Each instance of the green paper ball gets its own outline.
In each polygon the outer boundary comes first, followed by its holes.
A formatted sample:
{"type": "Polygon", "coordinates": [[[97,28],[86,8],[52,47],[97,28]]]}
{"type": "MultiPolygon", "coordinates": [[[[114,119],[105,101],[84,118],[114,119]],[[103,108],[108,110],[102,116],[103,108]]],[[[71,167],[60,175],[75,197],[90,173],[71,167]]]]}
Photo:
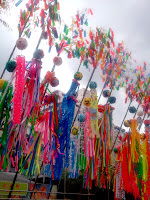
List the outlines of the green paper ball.
{"type": "Polygon", "coordinates": [[[97,87],[97,83],[93,81],[92,80],[89,84],[89,88],[92,89],[96,89],[97,87]]]}
{"type": "Polygon", "coordinates": [[[8,61],[6,64],[6,70],[9,72],[13,72],[15,69],[17,65],[16,61],[8,61]]]}
{"type": "Polygon", "coordinates": [[[115,148],[113,149],[114,153],[118,153],[118,148],[115,148]]]}
{"type": "Polygon", "coordinates": [[[83,76],[81,72],[76,72],[74,75],[74,79],[78,80],[77,81],[81,80],[83,76]]]}

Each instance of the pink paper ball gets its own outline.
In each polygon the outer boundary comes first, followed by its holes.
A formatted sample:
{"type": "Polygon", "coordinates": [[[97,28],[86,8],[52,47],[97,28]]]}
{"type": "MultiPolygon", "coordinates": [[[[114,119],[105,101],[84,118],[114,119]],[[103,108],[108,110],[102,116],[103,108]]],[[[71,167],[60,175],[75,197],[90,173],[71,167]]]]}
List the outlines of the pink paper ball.
{"type": "Polygon", "coordinates": [[[27,48],[28,44],[26,39],[24,38],[19,38],[16,43],[16,47],[20,50],[23,50],[27,48]]]}
{"type": "Polygon", "coordinates": [[[53,61],[54,65],[59,66],[62,64],[62,58],[58,56],[54,57],[53,61]]]}
{"type": "Polygon", "coordinates": [[[55,77],[52,78],[50,83],[52,87],[57,87],[59,84],[59,80],[55,77]]]}

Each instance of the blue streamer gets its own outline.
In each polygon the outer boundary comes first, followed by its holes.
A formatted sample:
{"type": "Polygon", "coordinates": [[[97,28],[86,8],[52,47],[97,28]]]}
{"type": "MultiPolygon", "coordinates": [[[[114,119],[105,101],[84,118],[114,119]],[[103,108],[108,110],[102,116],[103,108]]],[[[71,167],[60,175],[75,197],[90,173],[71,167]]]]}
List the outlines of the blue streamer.
{"type": "Polygon", "coordinates": [[[19,0],[15,5],[17,8],[23,1],[23,0],[19,0]]]}

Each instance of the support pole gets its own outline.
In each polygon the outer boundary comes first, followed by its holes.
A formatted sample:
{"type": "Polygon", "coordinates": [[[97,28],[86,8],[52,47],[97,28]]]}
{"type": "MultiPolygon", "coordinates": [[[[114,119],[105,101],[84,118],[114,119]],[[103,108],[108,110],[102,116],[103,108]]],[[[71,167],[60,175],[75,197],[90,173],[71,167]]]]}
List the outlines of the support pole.
{"type": "MultiPolygon", "coordinates": [[[[26,21],[26,23],[25,23],[23,28],[19,36],[20,37],[21,37],[24,31],[24,29],[25,29],[28,22],[30,18],[31,13],[30,13],[26,21]]],[[[14,53],[16,48],[16,43],[11,53],[7,62],[9,62],[11,59],[14,53]]],[[[0,79],[2,79],[6,70],[6,67],[5,67],[2,72],[1,77],[0,75],[0,79]]]]}
{"type": "Polygon", "coordinates": [[[126,117],[130,106],[132,102],[132,100],[130,100],[130,102],[128,106],[127,110],[123,119],[118,133],[115,139],[114,143],[112,147],[111,152],[111,154],[116,143],[118,137],[121,131],[121,129],[123,125],[124,121],[126,117]]]}
{"type": "Polygon", "coordinates": [[[107,78],[105,81],[102,89],[98,99],[98,104],[100,100],[105,87],[105,85],[107,81],[107,78]]]}

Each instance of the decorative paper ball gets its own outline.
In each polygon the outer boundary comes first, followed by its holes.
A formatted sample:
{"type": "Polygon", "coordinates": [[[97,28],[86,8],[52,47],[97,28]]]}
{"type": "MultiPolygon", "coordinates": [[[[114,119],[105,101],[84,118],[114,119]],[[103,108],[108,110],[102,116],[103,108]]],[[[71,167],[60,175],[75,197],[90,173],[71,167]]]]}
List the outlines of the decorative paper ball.
{"type": "Polygon", "coordinates": [[[54,72],[47,71],[46,75],[45,76],[45,83],[48,82],[50,82],[53,77],[55,76],[54,72]]]}
{"type": "Polygon", "coordinates": [[[144,112],[141,110],[140,109],[137,113],[138,116],[143,116],[144,112]]]}
{"type": "Polygon", "coordinates": [[[85,122],[85,115],[83,114],[79,114],[77,118],[78,121],[81,122],[85,122]]]}
{"type": "Polygon", "coordinates": [[[98,105],[98,112],[102,113],[103,112],[105,111],[105,106],[101,105],[98,105]]]}
{"type": "Polygon", "coordinates": [[[8,61],[6,64],[6,68],[8,72],[13,72],[15,69],[17,65],[16,61],[8,61]]]}
{"type": "Polygon", "coordinates": [[[127,127],[131,127],[131,121],[129,120],[125,120],[124,122],[124,126],[127,127]]]}
{"type": "Polygon", "coordinates": [[[4,79],[0,79],[0,90],[1,90],[5,82],[5,80],[4,79]]]}
{"type": "Polygon", "coordinates": [[[120,131],[120,127],[116,126],[114,128],[119,131],[120,131]]]}
{"type": "Polygon", "coordinates": [[[113,150],[115,154],[116,153],[117,155],[118,151],[118,148],[114,148],[113,150]]]}
{"type": "Polygon", "coordinates": [[[124,133],[125,131],[125,129],[121,129],[121,132],[124,133]]]}
{"type": "Polygon", "coordinates": [[[90,100],[91,102],[90,98],[86,97],[85,99],[84,97],[83,104],[86,106],[90,106],[90,100]]]}
{"type": "Polygon", "coordinates": [[[92,80],[89,84],[89,88],[92,89],[96,89],[97,87],[97,83],[93,81],[92,80]]]}
{"type": "Polygon", "coordinates": [[[145,120],[144,122],[145,126],[149,126],[150,124],[150,120],[145,120]]]}
{"type": "Polygon", "coordinates": [[[16,43],[16,47],[20,50],[23,50],[27,48],[28,44],[26,39],[24,38],[19,38],[16,43]]]}
{"type": "Polygon", "coordinates": [[[55,77],[53,77],[50,82],[51,86],[54,87],[58,86],[59,84],[59,80],[55,77]]]}
{"type": "Polygon", "coordinates": [[[129,112],[132,113],[136,113],[136,108],[134,106],[130,106],[132,107],[129,107],[129,112]]]}
{"type": "Polygon", "coordinates": [[[43,50],[39,49],[38,49],[34,52],[33,57],[40,60],[44,57],[44,53],[43,50]]]}
{"type": "Polygon", "coordinates": [[[108,98],[106,97],[110,97],[111,93],[109,90],[104,90],[103,93],[103,97],[108,98]]]}
{"type": "Polygon", "coordinates": [[[137,121],[138,124],[142,122],[142,118],[140,116],[139,118],[138,116],[137,121]]]}
{"type": "Polygon", "coordinates": [[[71,132],[73,135],[77,135],[78,131],[78,127],[73,126],[71,130],[71,132]]]}
{"type": "Polygon", "coordinates": [[[54,57],[53,61],[54,65],[59,66],[62,64],[62,58],[58,56],[54,57]]]}
{"type": "Polygon", "coordinates": [[[74,79],[78,81],[82,79],[83,76],[81,72],[76,72],[74,75],[74,79]]]}
{"type": "Polygon", "coordinates": [[[110,104],[114,104],[116,102],[116,98],[114,97],[110,97],[109,96],[108,101],[110,104]]]}

